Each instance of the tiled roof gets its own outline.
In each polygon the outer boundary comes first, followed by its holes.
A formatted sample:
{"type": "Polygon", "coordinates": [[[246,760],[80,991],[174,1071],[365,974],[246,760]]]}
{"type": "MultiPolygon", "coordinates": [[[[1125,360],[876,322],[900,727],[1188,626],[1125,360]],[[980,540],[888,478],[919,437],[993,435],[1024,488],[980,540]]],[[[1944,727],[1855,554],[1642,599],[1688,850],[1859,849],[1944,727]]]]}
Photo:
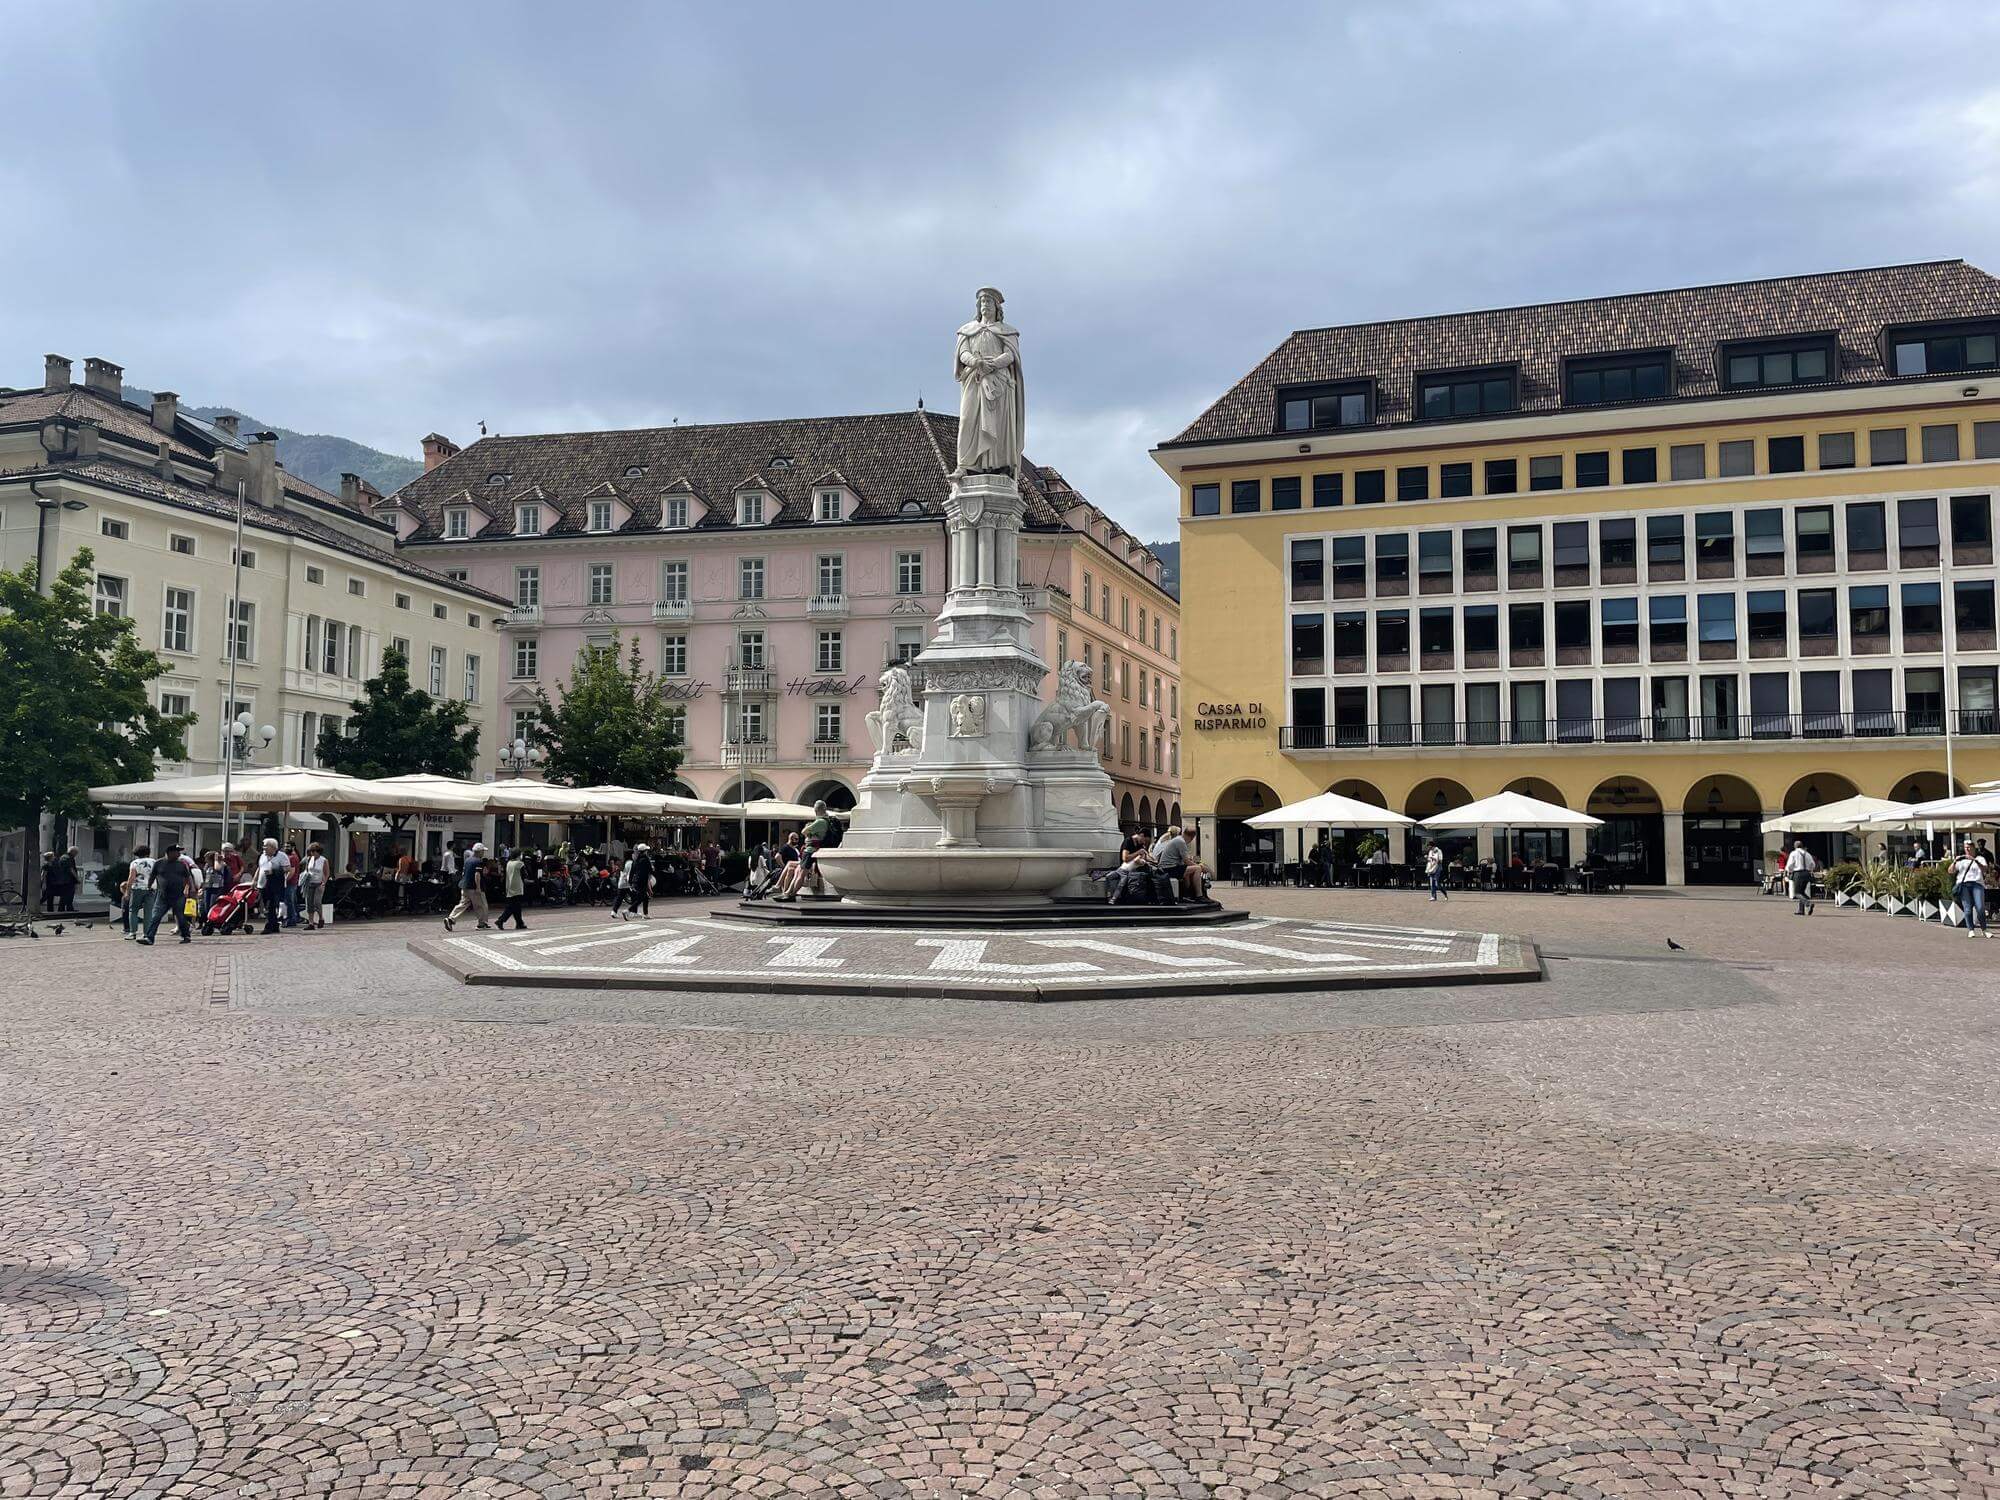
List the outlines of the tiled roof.
{"type": "MultiPolygon", "coordinates": [[[[948,455],[956,452],[956,419],[938,412],[912,412],[543,435],[485,437],[408,483],[391,498],[420,521],[413,540],[441,540],[444,508],[477,497],[515,496],[533,488],[560,519],[544,519],[543,536],[581,535],[587,531],[587,498],[612,483],[633,512],[621,530],[631,533],[658,529],[662,494],[690,488],[708,509],[696,529],[731,529],[734,495],[756,484],[781,502],[769,525],[811,524],[811,492],[822,477],[837,473],[858,498],[855,519],[890,519],[906,514],[905,503],[915,501],[925,516],[939,517],[948,488],[948,455]],[[491,474],[509,475],[503,485],[488,487],[491,474]],[[626,477],[634,466],[644,469],[644,477],[626,477]]],[[[1032,528],[1057,528],[1070,491],[1060,475],[1029,463],[1023,486],[1032,528]]]]}
{"type": "MultiPolygon", "coordinates": [[[[150,412],[79,385],[64,389],[0,392],[0,425],[35,424],[58,419],[74,422],[94,422],[101,432],[116,434],[155,453],[164,434],[152,426],[150,412]]],[[[205,463],[212,460],[212,449],[189,444],[177,434],[171,441],[175,457],[205,463]]]]}
{"type": "Polygon", "coordinates": [[[1714,395],[1718,392],[1717,346],[1733,340],[1833,332],[1839,339],[1838,384],[1887,381],[1881,332],[1892,325],[2000,315],[2000,281],[1961,259],[1798,276],[1306,330],[1296,332],[1173,440],[1176,445],[1269,436],[1273,431],[1276,391],[1283,386],[1374,377],[1379,425],[1401,425],[1413,421],[1414,376],[1425,372],[1519,362],[1521,411],[1559,409],[1562,362],[1567,357],[1671,347],[1677,361],[1676,394],[1682,398],[1714,395]]]}
{"type": "MultiPolygon", "coordinates": [[[[156,472],[102,457],[91,460],[65,460],[28,468],[0,471],[0,478],[68,477],[227,521],[235,520],[235,496],[159,477],[156,472]]],[[[418,564],[396,554],[389,545],[373,546],[332,525],[289,510],[276,511],[254,504],[245,504],[245,526],[309,540],[417,580],[504,607],[512,602],[448,578],[442,571],[418,564]]],[[[287,477],[287,488],[326,494],[287,477]]]]}

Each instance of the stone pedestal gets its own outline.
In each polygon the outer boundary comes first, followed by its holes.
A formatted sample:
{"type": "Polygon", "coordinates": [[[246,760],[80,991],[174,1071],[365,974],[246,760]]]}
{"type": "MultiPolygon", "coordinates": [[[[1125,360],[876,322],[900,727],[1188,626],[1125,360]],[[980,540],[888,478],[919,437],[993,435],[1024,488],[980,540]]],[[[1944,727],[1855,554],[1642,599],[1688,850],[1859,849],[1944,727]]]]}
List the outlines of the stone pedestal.
{"type": "Polygon", "coordinates": [[[1029,618],[1017,570],[1023,501],[1011,474],[975,474],[955,478],[945,507],[950,562],[947,600],[932,641],[908,668],[923,733],[913,749],[885,743],[859,787],[857,806],[842,845],[819,856],[830,882],[850,899],[908,901],[913,893],[897,888],[921,881],[942,900],[1003,895],[1014,901],[1088,895],[1088,869],[1115,860],[1119,832],[1110,779],[1095,753],[1108,711],[1090,701],[1087,678],[1075,671],[1059,711],[1047,713],[1039,692],[1049,669],[1030,646],[1029,618]],[[947,862],[870,856],[933,849],[947,862]],[[981,857],[950,866],[953,851],[974,851],[981,857]]]}

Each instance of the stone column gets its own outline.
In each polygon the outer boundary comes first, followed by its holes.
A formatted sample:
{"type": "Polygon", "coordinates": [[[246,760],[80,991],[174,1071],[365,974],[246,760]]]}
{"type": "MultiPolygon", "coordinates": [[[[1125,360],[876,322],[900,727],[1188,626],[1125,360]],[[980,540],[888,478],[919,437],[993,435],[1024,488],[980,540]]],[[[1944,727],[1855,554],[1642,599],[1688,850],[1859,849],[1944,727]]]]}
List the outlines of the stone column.
{"type": "Polygon", "coordinates": [[[1685,846],[1685,818],[1679,811],[1666,811],[1663,816],[1665,883],[1672,888],[1686,885],[1685,846]]]}
{"type": "Polygon", "coordinates": [[[995,532],[991,523],[982,521],[977,530],[977,585],[983,588],[989,588],[995,585],[995,532]]]}

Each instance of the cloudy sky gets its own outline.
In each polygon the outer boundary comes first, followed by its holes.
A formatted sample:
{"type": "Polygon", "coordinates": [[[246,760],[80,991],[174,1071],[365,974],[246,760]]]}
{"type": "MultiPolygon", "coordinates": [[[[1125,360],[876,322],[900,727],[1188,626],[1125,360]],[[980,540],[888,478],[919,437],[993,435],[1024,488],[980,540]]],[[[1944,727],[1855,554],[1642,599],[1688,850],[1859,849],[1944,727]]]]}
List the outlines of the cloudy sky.
{"type": "Polygon", "coordinates": [[[1031,452],[1147,536],[1171,536],[1172,494],[1147,457],[1294,327],[1951,255],[2000,268],[2000,9],[1988,4],[1696,4],[950,5],[64,5],[57,13],[6,0],[17,13],[0,64],[11,141],[0,157],[0,383],[38,384],[43,351],[117,359],[134,382],[412,455],[423,432],[532,431],[891,409],[952,400],[948,339],[981,283],[999,284],[1024,335],[1031,452]]]}

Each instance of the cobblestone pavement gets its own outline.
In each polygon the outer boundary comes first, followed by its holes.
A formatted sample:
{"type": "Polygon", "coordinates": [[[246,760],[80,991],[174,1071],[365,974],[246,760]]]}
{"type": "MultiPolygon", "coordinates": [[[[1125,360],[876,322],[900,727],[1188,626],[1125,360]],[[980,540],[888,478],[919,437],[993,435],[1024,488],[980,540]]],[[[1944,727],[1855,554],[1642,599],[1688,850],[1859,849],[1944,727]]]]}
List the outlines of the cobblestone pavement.
{"type": "Polygon", "coordinates": [[[2000,1493],[2000,1041],[1990,945],[1850,911],[1790,922],[1775,903],[1673,897],[1463,899],[1441,914],[1404,894],[1224,893],[1275,914],[1532,933],[1550,959],[1546,984],[1017,1008],[962,1001],[466,989],[405,950],[401,924],[140,950],[93,932],[6,946],[0,1005],[0,1496],[602,1496],[1979,1495],[2000,1493]]]}
{"type": "Polygon", "coordinates": [[[703,913],[510,931],[472,931],[420,940],[419,951],[470,982],[539,987],[558,984],[700,990],[718,986],[769,993],[805,991],[1033,1000],[1181,993],[1230,995],[1253,989],[1322,989],[1372,985],[1533,978],[1536,959],[1511,935],[1400,924],[1333,922],[1265,917],[1213,928],[1051,930],[997,926],[973,930],[886,927],[843,931],[807,928],[781,931],[703,913]]]}

